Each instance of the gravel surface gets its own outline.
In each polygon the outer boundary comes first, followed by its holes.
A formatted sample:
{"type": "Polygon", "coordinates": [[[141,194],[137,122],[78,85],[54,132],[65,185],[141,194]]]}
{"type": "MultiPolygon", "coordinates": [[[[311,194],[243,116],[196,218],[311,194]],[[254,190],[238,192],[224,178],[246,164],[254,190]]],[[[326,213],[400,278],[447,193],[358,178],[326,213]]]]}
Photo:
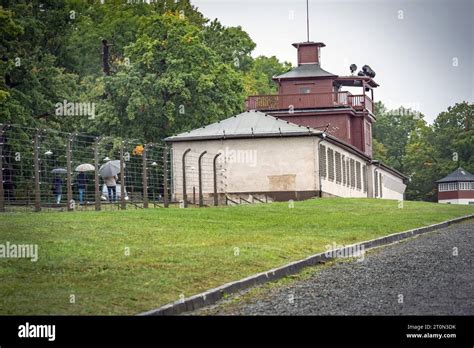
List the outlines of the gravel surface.
{"type": "Polygon", "coordinates": [[[295,282],[268,290],[264,294],[230,307],[216,305],[204,311],[203,314],[266,315],[474,315],[474,220],[450,226],[450,227],[367,252],[363,261],[347,260],[335,264],[311,275],[306,279],[295,282]]]}

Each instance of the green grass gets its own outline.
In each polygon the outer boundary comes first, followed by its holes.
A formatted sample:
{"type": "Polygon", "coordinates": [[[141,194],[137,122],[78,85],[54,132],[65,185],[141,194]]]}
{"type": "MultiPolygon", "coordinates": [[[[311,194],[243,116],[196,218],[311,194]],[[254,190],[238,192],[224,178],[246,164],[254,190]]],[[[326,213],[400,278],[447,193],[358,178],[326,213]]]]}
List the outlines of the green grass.
{"type": "Polygon", "coordinates": [[[9,213],[0,215],[0,244],[38,244],[40,258],[36,263],[26,259],[0,259],[0,314],[136,314],[179,299],[181,294],[187,297],[213,287],[323,251],[328,243],[349,244],[474,213],[474,207],[415,202],[404,202],[404,208],[399,210],[397,201],[361,199],[325,199],[296,202],[291,210],[286,203],[247,206],[211,208],[130,210],[122,211],[43,213],[9,213]],[[71,293],[75,295],[76,304],[69,303],[71,293]],[[130,248],[130,256],[125,255],[125,247],[130,248]],[[235,248],[239,248],[239,256],[234,255],[235,248]]]}

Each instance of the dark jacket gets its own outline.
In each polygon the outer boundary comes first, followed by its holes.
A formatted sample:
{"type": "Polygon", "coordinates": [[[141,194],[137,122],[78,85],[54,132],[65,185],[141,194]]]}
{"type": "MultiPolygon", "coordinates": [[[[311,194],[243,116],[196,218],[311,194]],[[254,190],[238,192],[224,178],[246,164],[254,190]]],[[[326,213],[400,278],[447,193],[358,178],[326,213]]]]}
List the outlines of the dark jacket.
{"type": "Polygon", "coordinates": [[[58,177],[57,176],[54,180],[53,187],[53,193],[56,194],[61,194],[62,192],[62,179],[58,177]]]}
{"type": "Polygon", "coordinates": [[[84,189],[86,188],[87,178],[85,173],[81,172],[77,175],[76,180],[77,188],[80,189],[84,189]]]}

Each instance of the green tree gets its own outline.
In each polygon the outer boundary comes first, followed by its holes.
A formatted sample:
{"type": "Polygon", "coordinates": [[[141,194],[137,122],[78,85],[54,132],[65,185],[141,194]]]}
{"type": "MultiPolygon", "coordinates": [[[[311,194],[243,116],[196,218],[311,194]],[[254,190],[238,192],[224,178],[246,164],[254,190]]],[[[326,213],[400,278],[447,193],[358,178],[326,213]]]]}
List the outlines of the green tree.
{"type": "Polygon", "coordinates": [[[275,94],[278,90],[278,86],[272,79],[274,76],[282,74],[290,70],[292,65],[288,62],[281,62],[274,56],[270,57],[260,56],[254,60],[250,71],[245,74],[245,90],[247,95],[268,94],[275,94]]]}
{"type": "Polygon", "coordinates": [[[109,129],[118,134],[135,137],[143,137],[147,141],[157,141],[168,135],[202,126],[241,111],[243,103],[243,84],[241,75],[227,64],[222,63],[217,54],[205,44],[200,28],[178,14],[169,12],[163,15],[158,15],[148,18],[144,22],[135,42],[126,48],[126,54],[130,57],[131,65],[122,64],[117,73],[104,79],[107,98],[99,116],[100,127],[109,129]]]}

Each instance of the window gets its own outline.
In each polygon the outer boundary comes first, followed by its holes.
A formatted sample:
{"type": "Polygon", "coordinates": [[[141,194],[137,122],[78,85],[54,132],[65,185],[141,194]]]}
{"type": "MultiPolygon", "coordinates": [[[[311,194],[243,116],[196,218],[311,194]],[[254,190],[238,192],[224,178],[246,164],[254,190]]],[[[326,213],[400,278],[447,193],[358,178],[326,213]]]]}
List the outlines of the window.
{"type": "Polygon", "coordinates": [[[362,188],[361,181],[361,164],[358,160],[356,163],[356,175],[357,189],[361,190],[360,189],[362,188]]]}
{"type": "MultiPolygon", "coordinates": [[[[458,189],[458,183],[443,183],[441,184],[439,184],[439,188],[438,188],[440,192],[451,191],[457,191],[458,189]]],[[[465,184],[463,183],[459,183],[460,184],[465,184]]]]}
{"type": "Polygon", "coordinates": [[[341,183],[341,155],[339,152],[335,152],[335,158],[336,164],[335,162],[336,179],[336,183],[341,183]]]}
{"type": "Polygon", "coordinates": [[[367,174],[366,169],[367,169],[366,165],[363,165],[362,168],[362,175],[363,179],[362,177],[363,185],[363,192],[367,192],[367,174]]]}
{"type": "Polygon", "coordinates": [[[310,87],[302,87],[299,89],[301,94],[307,94],[311,93],[311,91],[310,87]]]}
{"type": "Polygon", "coordinates": [[[355,161],[354,159],[350,159],[350,172],[351,170],[350,177],[350,186],[354,188],[355,186],[355,161]]]}
{"type": "Polygon", "coordinates": [[[459,190],[470,190],[474,189],[474,182],[460,182],[459,185],[459,190]]]}
{"type": "Polygon", "coordinates": [[[330,148],[329,147],[327,151],[328,163],[328,179],[332,181],[334,181],[334,151],[330,148]]]}
{"type": "Polygon", "coordinates": [[[365,140],[366,144],[370,146],[372,141],[372,139],[371,124],[369,122],[365,122],[365,140]]]}
{"type": "Polygon", "coordinates": [[[342,155],[342,181],[343,185],[346,185],[346,162],[345,157],[346,156],[342,155]]]}
{"type": "Polygon", "coordinates": [[[319,150],[319,159],[320,175],[322,178],[326,178],[326,148],[324,145],[320,145],[319,150]]]}

